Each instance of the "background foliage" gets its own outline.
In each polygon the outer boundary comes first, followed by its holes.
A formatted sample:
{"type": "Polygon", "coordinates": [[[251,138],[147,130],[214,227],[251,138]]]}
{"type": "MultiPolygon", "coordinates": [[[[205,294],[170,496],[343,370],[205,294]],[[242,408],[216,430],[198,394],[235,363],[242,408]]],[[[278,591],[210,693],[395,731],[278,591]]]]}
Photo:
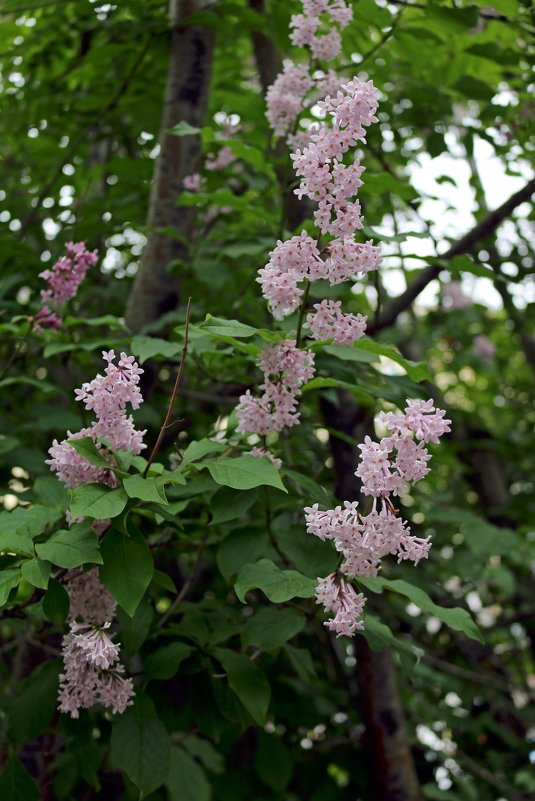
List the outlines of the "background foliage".
{"type": "Polygon", "coordinates": [[[373,790],[375,769],[363,751],[364,700],[373,689],[359,668],[358,644],[328,638],[312,600],[315,577],[332,569],[332,550],[305,535],[301,507],[316,501],[330,506],[341,483],[336,444],[359,441],[378,408],[431,394],[444,403],[454,423],[452,435],[434,456],[432,475],[408,503],[411,526],[434,536],[430,560],[417,571],[390,563],[379,580],[366,582],[370,594],[365,637],[373,655],[392,650],[408,742],[424,799],[527,799],[535,788],[530,762],[535,730],[528,697],[534,687],[533,370],[533,258],[529,251],[532,211],[527,201],[454,260],[437,261],[458,238],[488,216],[488,185],[514,176],[519,189],[533,175],[533,10],[527,1],[354,3],[355,20],[343,38],[348,77],[365,71],[381,91],[380,124],[369,133],[361,198],[367,222],[387,254],[379,282],[347,290],[345,305],[379,323],[384,307],[431,264],[446,268],[429,289],[450,277],[462,280],[474,303],[464,310],[449,310],[436,290],[416,299],[387,327],[354,348],[317,352],[319,382],[304,394],[301,426],[272,444],[285,458],[280,477],[271,465],[233,452],[236,398],[259,377],[253,364],[272,323],[253,278],[278,237],[286,235],[287,155],[271,140],[253,44],[255,33],[268,34],[281,54],[289,53],[288,24],[295,3],[215,2],[182,22],[207,27],[215,37],[209,109],[201,137],[204,154],[213,151],[218,112],[239,115],[242,128],[232,145],[238,160],[224,172],[208,173],[202,194],[180,194],[179,205],[197,210],[185,257],[168,266],[180,283],[180,305],[134,333],[124,323],[126,303],[149,229],[146,224],[171,39],[166,4],[152,0],[114,3],[5,1],[0,9],[2,185],[0,200],[1,475],[0,574],[2,676],[0,797],[8,799],[168,799],[172,801],[244,799],[381,799],[373,790]],[[153,443],[163,419],[183,345],[185,301],[192,296],[191,340],[177,420],[149,480],[127,478],[123,489],[95,494],[83,486],[70,497],[43,463],[52,439],[86,424],[72,391],[99,371],[101,349],[127,350],[144,363],[146,402],[135,417],[153,443]],[[93,709],[74,721],[56,713],[59,653],[68,607],[61,579],[67,569],[103,562],[101,577],[120,603],[118,634],[130,673],[136,677],[136,704],[117,719],[93,709]],[[70,239],[100,250],[100,269],[91,270],[59,334],[29,334],[26,315],[36,312],[42,266],[56,260],[70,239]],[[99,547],[83,524],[61,536],[69,503],[74,513],[117,521],[99,547]],[[471,200],[471,215],[446,216],[458,178],[471,200]],[[415,169],[441,163],[446,171],[424,189],[415,189],[415,169]],[[497,351],[488,364],[474,352],[474,337],[487,334],[497,351]],[[348,397],[359,412],[353,430],[345,430],[344,411],[348,397]],[[428,205],[437,192],[447,201],[428,205]]]}

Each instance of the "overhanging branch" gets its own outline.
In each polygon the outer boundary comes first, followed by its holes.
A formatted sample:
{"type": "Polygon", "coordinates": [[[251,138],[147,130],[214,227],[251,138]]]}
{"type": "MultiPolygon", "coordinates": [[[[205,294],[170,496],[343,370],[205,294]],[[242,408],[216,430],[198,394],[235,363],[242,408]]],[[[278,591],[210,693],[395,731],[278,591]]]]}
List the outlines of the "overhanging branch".
{"type": "MultiPolygon", "coordinates": [[[[451,259],[456,256],[470,251],[474,245],[489,235],[522,203],[530,200],[535,191],[535,179],[532,179],[521,189],[515,193],[499,207],[487,215],[460,239],[456,242],[439,258],[443,261],[451,259]]],[[[432,281],[436,279],[444,268],[443,264],[434,264],[421,271],[402,294],[386,305],[377,321],[369,324],[367,333],[371,335],[394,324],[400,314],[408,309],[419,295],[432,281]]]]}

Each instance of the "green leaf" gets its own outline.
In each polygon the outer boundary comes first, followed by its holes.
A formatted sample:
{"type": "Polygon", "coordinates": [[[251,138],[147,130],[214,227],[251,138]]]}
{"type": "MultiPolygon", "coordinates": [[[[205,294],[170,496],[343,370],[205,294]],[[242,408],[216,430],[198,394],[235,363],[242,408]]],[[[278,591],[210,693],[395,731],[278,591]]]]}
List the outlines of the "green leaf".
{"type": "Polygon", "coordinates": [[[148,636],[154,615],[151,604],[143,599],[138,606],[133,617],[130,617],[120,606],[117,610],[117,618],[121,629],[120,638],[121,643],[128,655],[131,656],[138,651],[148,636]]]}
{"type": "Polygon", "coordinates": [[[201,129],[193,126],[186,121],[183,120],[172,127],[166,132],[173,135],[183,137],[181,136],[186,136],[198,134],[201,132],[201,129]]]}
{"type": "Polygon", "coordinates": [[[293,763],[290,750],[285,745],[279,736],[261,731],[258,734],[258,746],[255,758],[255,768],[260,779],[269,787],[282,794],[293,775],[293,763]]]}
{"type": "Polygon", "coordinates": [[[182,467],[189,463],[197,461],[212,453],[219,453],[228,449],[228,444],[227,444],[205,438],[198,441],[194,441],[189,444],[184,452],[182,459],[181,466],[182,467]]]}
{"type": "Polygon", "coordinates": [[[388,358],[400,365],[411,379],[417,383],[426,380],[432,381],[432,377],[427,364],[423,362],[416,363],[404,358],[396,349],[390,346],[384,345],[368,338],[365,338],[354,343],[354,347],[361,350],[388,358]]]}
{"type": "Polygon", "coordinates": [[[52,722],[56,710],[58,687],[58,678],[62,665],[61,660],[51,660],[43,663],[35,668],[30,677],[23,682],[19,694],[10,702],[8,715],[10,736],[19,743],[25,739],[33,738],[45,731],[52,722]]]}
{"type": "Polygon", "coordinates": [[[114,720],[112,725],[110,761],[113,767],[123,771],[141,792],[142,796],[147,795],[162,785],[167,779],[170,766],[170,739],[165,727],[157,715],[152,700],[138,691],[134,704],[114,720]]]}
{"type": "Polygon", "coordinates": [[[236,489],[252,489],[262,485],[275,487],[287,493],[277,470],[269,458],[265,457],[257,458],[253,456],[245,455],[236,458],[222,457],[204,462],[199,465],[199,469],[207,468],[216,483],[236,489]]]}
{"type": "Polygon", "coordinates": [[[18,585],[20,577],[20,568],[9,568],[0,571],[0,607],[4,606],[12,589],[18,585]]]}
{"type": "Polygon", "coordinates": [[[68,444],[87,461],[93,465],[106,469],[111,469],[110,463],[105,459],[92,438],[88,436],[77,439],[69,439],[68,444]]]}
{"type": "Polygon", "coordinates": [[[247,656],[225,649],[216,648],[213,654],[222,665],[227,674],[229,686],[233,690],[256,723],[260,725],[264,725],[270,701],[270,686],[263,672],[253,664],[247,656]]]}
{"type": "Polygon", "coordinates": [[[159,477],[155,477],[143,478],[140,474],[125,477],[123,480],[123,485],[129,498],[136,498],[145,501],[160,504],[169,504],[165,493],[163,480],[159,477]]]}
{"type": "Polygon", "coordinates": [[[258,494],[256,490],[238,491],[227,487],[223,487],[211,497],[210,506],[212,517],[212,524],[218,524],[242,518],[254,503],[258,494]]]}
{"type": "Polygon", "coordinates": [[[170,769],[166,784],[169,794],[170,801],[210,801],[212,794],[211,787],[201,766],[180,746],[176,746],[171,749],[171,758],[170,769]]]}
{"type": "Polygon", "coordinates": [[[132,617],[145,593],[151,581],[154,570],[153,558],[144,537],[138,529],[131,525],[128,536],[113,528],[106,534],[101,544],[101,551],[104,563],[100,569],[100,576],[101,580],[120,606],[132,617]]]}
{"type": "MultiPolygon", "coordinates": [[[[26,542],[26,548],[25,552],[29,555],[33,555],[33,548],[28,545],[28,539],[34,539],[45,531],[46,527],[57,520],[59,516],[58,510],[45,507],[43,506],[36,505],[29,507],[16,507],[12,512],[0,512],[0,530],[5,537],[17,535],[21,546],[26,542]]],[[[13,541],[16,543],[17,539],[13,541]]]]}
{"type": "Polygon", "coordinates": [[[139,357],[139,361],[141,364],[148,360],[157,356],[161,356],[167,359],[175,356],[183,349],[183,342],[172,342],[159,338],[142,335],[138,335],[132,338],[131,349],[132,353],[139,357]]]}
{"type": "Polygon", "coordinates": [[[182,642],[178,641],[161,647],[150,653],[145,662],[145,674],[148,679],[168,679],[175,675],[181,663],[195,650],[190,646],[182,642]]]}
{"type": "Polygon", "coordinates": [[[371,649],[375,651],[380,651],[386,648],[392,648],[403,654],[409,655],[415,661],[417,657],[414,647],[409,643],[394,634],[390,628],[376,617],[370,614],[366,614],[364,618],[364,629],[362,633],[366,639],[371,649]]]}
{"type": "Polygon", "coordinates": [[[6,801],[39,801],[39,793],[37,785],[33,779],[16,756],[12,756],[5,765],[0,777],[0,797],[6,801]]]}
{"type": "Polygon", "coordinates": [[[446,608],[438,606],[431,599],[422,589],[403,580],[389,580],[382,578],[359,578],[357,582],[370,591],[381,594],[384,588],[405,596],[413,603],[421,609],[433,615],[453,629],[460,631],[467,636],[480,642],[484,642],[482,635],[468,611],[460,608],[446,608]]]}
{"type": "Polygon", "coordinates": [[[34,558],[29,560],[25,560],[21,566],[21,575],[30,584],[37,588],[45,589],[47,588],[51,570],[51,566],[50,562],[42,560],[38,558],[34,558]]]}
{"type": "Polygon", "coordinates": [[[250,646],[264,650],[271,650],[280,647],[304,628],[306,621],[302,614],[292,609],[279,609],[271,607],[266,607],[260,609],[253,617],[249,619],[242,630],[241,638],[244,649],[250,646]]]}
{"type": "Polygon", "coordinates": [[[282,551],[299,571],[312,578],[331,573],[337,566],[339,557],[336,551],[332,548],[331,543],[323,541],[307,533],[304,526],[299,527],[287,525],[276,531],[276,538],[282,551]]]}
{"type": "Polygon", "coordinates": [[[254,562],[267,553],[270,549],[267,533],[251,527],[237,529],[230,533],[219,546],[216,559],[219,570],[228,583],[232,576],[237,574],[241,566],[247,562],[254,562]]]}
{"type": "Polygon", "coordinates": [[[292,666],[297,675],[304,681],[310,683],[317,677],[316,669],[309,650],[304,648],[297,648],[288,644],[284,644],[284,651],[287,655],[292,666]]]}
{"type": "Polygon", "coordinates": [[[69,505],[69,495],[67,491],[58,479],[51,476],[39,476],[34,483],[33,490],[45,506],[51,506],[63,511],[67,509],[69,505]]]}
{"type": "MultiPolygon", "coordinates": [[[[34,550],[34,545],[31,536],[27,533],[5,530],[0,530],[0,553],[10,553],[29,557],[33,556],[34,550]]],[[[0,513],[0,526],[1,524],[3,515],[0,513]]],[[[8,513],[2,513],[7,516],[8,513]]]]}
{"type": "Polygon", "coordinates": [[[59,567],[71,569],[89,563],[102,564],[102,558],[99,551],[98,541],[95,534],[87,524],[75,524],[68,530],[60,530],[50,537],[47,542],[36,545],[36,552],[39,558],[46,560],[59,567]]]}
{"type": "Polygon", "coordinates": [[[248,338],[253,336],[258,333],[257,329],[242,323],[236,320],[230,320],[214,317],[208,313],[205,320],[197,327],[212,336],[225,336],[235,338],[248,338]]]}
{"type": "Polygon", "coordinates": [[[48,588],[43,598],[43,610],[47,618],[56,625],[60,625],[66,621],[69,610],[70,602],[68,593],[64,586],[54,579],[50,579],[48,588]]]}
{"type": "Polygon", "coordinates": [[[123,488],[111,489],[97,483],[90,483],[79,487],[71,492],[71,514],[75,517],[83,516],[101,520],[115,517],[122,513],[128,501],[128,496],[123,488]]]}
{"type": "Polygon", "coordinates": [[[238,598],[245,604],[245,595],[249,590],[260,589],[272,602],[279,603],[287,601],[294,597],[309,598],[314,596],[317,581],[293,570],[283,570],[269,559],[262,559],[254,564],[244,564],[240,570],[234,587],[238,598]]]}
{"type": "Polygon", "coordinates": [[[353,346],[331,345],[328,345],[322,348],[323,352],[336,358],[345,361],[351,361],[367,363],[377,362],[378,358],[377,354],[371,353],[357,348],[353,346]]]}

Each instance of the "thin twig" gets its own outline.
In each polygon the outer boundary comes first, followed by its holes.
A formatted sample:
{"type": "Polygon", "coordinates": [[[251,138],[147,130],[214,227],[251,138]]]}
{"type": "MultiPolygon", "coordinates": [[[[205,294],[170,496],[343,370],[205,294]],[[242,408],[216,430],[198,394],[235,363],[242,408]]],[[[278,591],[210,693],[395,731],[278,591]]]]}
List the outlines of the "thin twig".
{"type": "Polygon", "coordinates": [[[166,430],[169,424],[182,379],[184,366],[187,354],[191,300],[191,296],[187,303],[184,341],[184,345],[177,375],[170,402],[164,422],[161,428],[156,442],[154,446],[142,475],[146,477],[151,466],[159,451],[166,430]]]}

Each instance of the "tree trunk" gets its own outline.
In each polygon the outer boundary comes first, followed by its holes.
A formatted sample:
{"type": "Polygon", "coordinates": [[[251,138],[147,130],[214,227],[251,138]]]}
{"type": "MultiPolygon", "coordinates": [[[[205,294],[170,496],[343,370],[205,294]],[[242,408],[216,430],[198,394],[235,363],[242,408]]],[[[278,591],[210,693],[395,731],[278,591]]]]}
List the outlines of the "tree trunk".
{"type": "Polygon", "coordinates": [[[183,178],[198,169],[201,149],[200,137],[195,135],[179,137],[167,132],[182,120],[195,127],[202,127],[206,117],[213,56],[213,32],[198,25],[187,23],[187,17],[203,8],[203,0],[171,0],[169,13],[172,29],[169,64],[159,141],[161,149],[155,164],[147,222],[149,230],[148,240],[142,255],[126,309],[126,322],[132,331],[138,331],[177,305],[180,293],[180,278],[170,275],[168,269],[171,262],[187,260],[188,244],[194,223],[195,209],[176,207],[176,201],[181,190],[183,178]]]}

